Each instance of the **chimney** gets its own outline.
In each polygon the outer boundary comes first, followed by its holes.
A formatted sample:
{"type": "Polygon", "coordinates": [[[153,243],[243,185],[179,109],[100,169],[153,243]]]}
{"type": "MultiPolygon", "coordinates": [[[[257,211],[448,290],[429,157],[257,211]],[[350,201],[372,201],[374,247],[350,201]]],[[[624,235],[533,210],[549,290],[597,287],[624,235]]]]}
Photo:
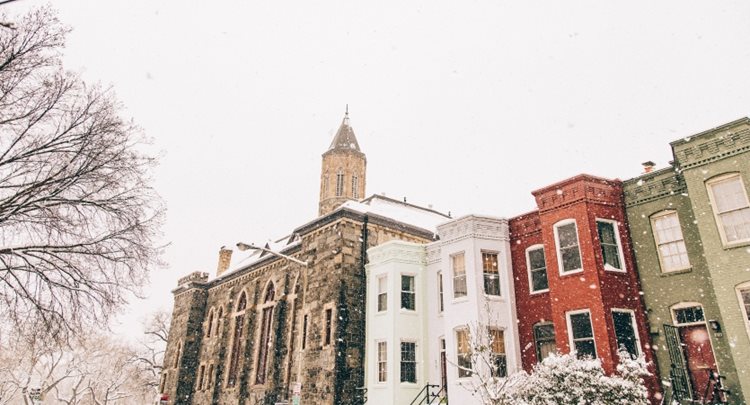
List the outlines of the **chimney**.
{"type": "Polygon", "coordinates": [[[217,269],[216,274],[217,277],[221,276],[229,267],[231,260],[233,250],[224,248],[226,246],[221,246],[219,253],[219,257],[217,269]]]}
{"type": "Polygon", "coordinates": [[[642,164],[644,170],[644,174],[652,172],[653,169],[655,165],[656,164],[652,161],[647,161],[643,163],[642,164]]]}

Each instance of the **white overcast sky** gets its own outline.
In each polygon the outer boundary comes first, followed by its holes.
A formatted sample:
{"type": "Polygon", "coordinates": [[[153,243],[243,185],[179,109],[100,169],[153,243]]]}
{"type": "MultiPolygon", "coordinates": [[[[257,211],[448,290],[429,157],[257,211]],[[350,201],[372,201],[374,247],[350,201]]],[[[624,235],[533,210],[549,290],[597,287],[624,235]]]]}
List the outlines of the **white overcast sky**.
{"type": "MultiPolygon", "coordinates": [[[[662,168],[671,159],[669,142],[750,114],[750,1],[699,2],[695,1],[375,1],[108,1],[55,0],[61,20],[72,28],[64,58],[66,68],[81,73],[87,81],[111,85],[126,108],[124,114],[139,124],[163,154],[154,184],[169,206],[165,234],[167,268],[153,271],[148,301],[136,301],[116,330],[134,334],[134,326],[150,309],[171,308],[176,279],[195,270],[215,272],[218,247],[242,241],[259,243],[281,236],[317,215],[320,155],[326,149],[348,103],[355,133],[368,158],[367,193],[382,193],[458,214],[478,213],[510,217],[535,208],[530,191],[579,173],[625,179],[639,175],[642,161],[653,160],[662,168]]],[[[19,0],[0,7],[0,11],[23,12],[45,1],[19,0]]]]}

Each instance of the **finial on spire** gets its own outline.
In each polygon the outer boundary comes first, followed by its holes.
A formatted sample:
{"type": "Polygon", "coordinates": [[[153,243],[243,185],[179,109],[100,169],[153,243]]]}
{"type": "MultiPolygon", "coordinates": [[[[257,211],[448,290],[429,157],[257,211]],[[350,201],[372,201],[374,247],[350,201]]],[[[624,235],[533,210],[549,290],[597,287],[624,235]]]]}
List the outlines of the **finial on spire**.
{"type": "Polygon", "coordinates": [[[345,115],[349,116],[348,115],[349,113],[348,110],[348,102],[346,105],[345,115]]]}

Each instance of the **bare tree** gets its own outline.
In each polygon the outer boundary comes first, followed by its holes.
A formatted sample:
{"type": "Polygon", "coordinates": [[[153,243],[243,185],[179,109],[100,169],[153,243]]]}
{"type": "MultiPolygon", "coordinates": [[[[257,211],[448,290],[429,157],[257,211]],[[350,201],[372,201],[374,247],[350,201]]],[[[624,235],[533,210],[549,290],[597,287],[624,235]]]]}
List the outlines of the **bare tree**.
{"type": "MultiPolygon", "coordinates": [[[[76,75],[62,70],[60,55],[67,31],[49,8],[41,8],[13,23],[13,29],[0,27],[0,300],[5,318],[17,327],[30,322],[39,324],[38,330],[59,341],[65,341],[72,331],[80,330],[87,324],[102,324],[124,303],[129,292],[137,294],[146,281],[147,270],[158,262],[160,250],[155,242],[163,213],[161,201],[149,184],[149,170],[156,161],[144,153],[144,139],[137,127],[118,116],[121,109],[111,91],[87,85],[76,75]]],[[[11,21],[7,15],[0,15],[1,21],[11,21]]]]}
{"type": "Polygon", "coordinates": [[[138,348],[135,353],[135,361],[145,386],[149,388],[155,396],[157,395],[164,361],[164,356],[166,348],[171,317],[170,313],[165,311],[158,311],[150,315],[145,324],[144,336],[139,343],[138,348]]]}

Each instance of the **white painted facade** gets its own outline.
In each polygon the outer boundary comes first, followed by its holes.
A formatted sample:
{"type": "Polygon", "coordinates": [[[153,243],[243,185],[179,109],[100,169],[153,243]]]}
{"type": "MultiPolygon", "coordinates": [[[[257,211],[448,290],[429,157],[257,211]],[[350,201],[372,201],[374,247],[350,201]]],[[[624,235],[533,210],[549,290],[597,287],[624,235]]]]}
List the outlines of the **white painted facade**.
{"type": "MultiPolygon", "coordinates": [[[[368,403],[383,404],[409,404],[426,384],[446,386],[450,403],[468,404],[477,402],[469,387],[477,381],[476,376],[459,378],[456,330],[467,329],[473,334],[492,328],[502,331],[508,373],[521,370],[507,219],[470,215],[453,220],[437,227],[438,241],[425,245],[396,241],[392,241],[368,250],[369,263],[367,267],[367,321],[366,380],[368,403]],[[416,383],[401,382],[401,342],[414,342],[416,347],[416,383]],[[490,289],[497,295],[489,295],[485,293],[482,253],[491,258],[497,254],[499,290],[490,289]],[[466,296],[454,297],[454,273],[452,257],[463,253],[466,284],[466,296]],[[401,308],[401,276],[415,276],[415,311],[401,308]],[[387,349],[387,374],[384,382],[379,381],[378,342],[384,342],[387,349]],[[378,312],[378,290],[386,285],[387,310],[378,312]],[[441,342],[445,340],[445,377],[441,360],[441,342]],[[443,289],[443,311],[440,310],[439,283],[441,274],[443,289]],[[387,282],[381,281],[384,276],[387,282]]],[[[490,371],[474,369],[480,374],[490,371]]]]}

